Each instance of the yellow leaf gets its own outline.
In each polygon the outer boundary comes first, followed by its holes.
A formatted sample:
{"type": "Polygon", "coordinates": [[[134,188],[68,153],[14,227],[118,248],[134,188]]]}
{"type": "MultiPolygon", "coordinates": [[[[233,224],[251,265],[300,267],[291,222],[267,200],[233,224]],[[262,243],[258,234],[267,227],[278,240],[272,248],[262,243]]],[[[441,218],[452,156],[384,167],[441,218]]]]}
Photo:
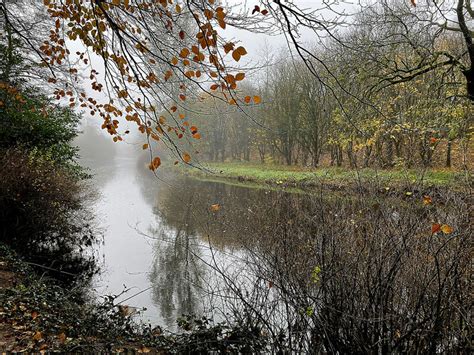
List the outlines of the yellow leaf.
{"type": "Polygon", "coordinates": [[[261,97],[259,96],[254,96],[253,101],[254,99],[255,104],[260,104],[261,102],[261,97]]]}
{"type": "Polygon", "coordinates": [[[424,196],[423,199],[423,203],[424,205],[428,205],[432,203],[432,198],[429,196],[424,196]]]}
{"type": "Polygon", "coordinates": [[[212,204],[211,207],[211,211],[215,212],[218,211],[219,211],[220,207],[220,205],[218,204],[212,204]]]}
{"type": "Polygon", "coordinates": [[[175,9],[177,13],[181,13],[182,10],[180,5],[178,3],[175,8],[175,9]]]}
{"type": "Polygon", "coordinates": [[[149,145],[147,144],[143,144],[142,149],[144,150],[148,149],[149,145]]]}
{"type": "Polygon", "coordinates": [[[443,224],[440,228],[443,233],[446,234],[451,234],[453,232],[453,228],[450,226],[446,224],[443,224]]]}

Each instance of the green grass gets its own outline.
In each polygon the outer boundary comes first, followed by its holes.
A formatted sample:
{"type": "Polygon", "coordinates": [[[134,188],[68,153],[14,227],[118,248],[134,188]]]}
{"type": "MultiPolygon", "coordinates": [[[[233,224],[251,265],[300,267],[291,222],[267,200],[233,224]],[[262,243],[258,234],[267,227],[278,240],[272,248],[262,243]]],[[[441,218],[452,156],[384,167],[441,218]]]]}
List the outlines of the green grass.
{"type": "Polygon", "coordinates": [[[345,184],[353,182],[359,179],[363,182],[376,181],[382,185],[390,186],[397,185],[418,184],[438,186],[454,185],[466,180],[466,173],[449,170],[426,170],[404,169],[378,170],[370,168],[355,170],[344,168],[329,167],[321,168],[306,168],[289,166],[233,162],[231,163],[205,163],[203,170],[189,168],[188,173],[195,176],[215,178],[236,179],[243,181],[248,181],[256,183],[278,185],[308,186],[320,184],[322,182],[329,184],[345,184]]]}

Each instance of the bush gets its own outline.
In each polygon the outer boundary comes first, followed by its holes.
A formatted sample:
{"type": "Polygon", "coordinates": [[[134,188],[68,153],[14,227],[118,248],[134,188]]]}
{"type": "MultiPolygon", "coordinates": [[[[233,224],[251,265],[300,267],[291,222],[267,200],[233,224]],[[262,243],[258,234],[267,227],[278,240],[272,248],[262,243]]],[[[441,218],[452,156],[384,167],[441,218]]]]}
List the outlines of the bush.
{"type": "Polygon", "coordinates": [[[71,110],[52,103],[51,100],[39,94],[37,88],[28,88],[20,89],[5,83],[0,82],[0,149],[7,149],[15,147],[25,150],[32,150],[39,151],[44,155],[66,167],[80,177],[85,177],[82,170],[77,164],[78,148],[70,144],[78,133],[78,126],[80,117],[71,110]]]}
{"type": "MultiPolygon", "coordinates": [[[[222,313],[232,315],[229,319],[245,326],[260,328],[262,333],[268,335],[272,353],[379,353],[383,354],[418,353],[469,353],[473,334],[471,281],[473,249],[471,203],[469,194],[437,189],[398,197],[372,190],[372,193],[350,196],[333,193],[327,195],[293,194],[276,192],[266,198],[263,191],[260,196],[246,200],[243,192],[236,187],[227,187],[227,191],[237,189],[219,200],[225,208],[221,212],[226,221],[225,237],[241,243],[247,250],[232,260],[232,267],[222,267],[218,262],[214,270],[225,279],[227,294],[221,288],[223,307],[222,313]],[[423,204],[424,193],[432,197],[432,203],[423,204]],[[246,232],[243,236],[241,227],[245,222],[246,232]]],[[[217,222],[211,221],[207,230],[210,236],[217,234],[218,228],[212,229],[217,222]]]]}
{"type": "Polygon", "coordinates": [[[55,268],[61,268],[70,272],[84,271],[92,268],[92,257],[85,257],[85,248],[92,245],[96,239],[92,223],[93,217],[87,207],[92,197],[85,185],[65,167],[35,150],[28,151],[19,149],[10,149],[1,151],[0,158],[0,215],[0,240],[10,245],[14,249],[27,257],[31,260],[55,268]]]}

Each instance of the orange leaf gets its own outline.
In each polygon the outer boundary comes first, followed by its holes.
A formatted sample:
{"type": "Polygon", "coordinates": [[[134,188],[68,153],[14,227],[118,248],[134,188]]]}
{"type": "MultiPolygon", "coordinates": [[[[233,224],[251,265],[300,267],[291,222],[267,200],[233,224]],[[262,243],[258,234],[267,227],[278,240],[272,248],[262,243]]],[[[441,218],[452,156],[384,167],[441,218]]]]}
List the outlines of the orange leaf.
{"type": "Polygon", "coordinates": [[[40,341],[43,337],[41,332],[39,331],[38,331],[34,334],[33,339],[36,341],[40,341]]]}
{"type": "Polygon", "coordinates": [[[149,166],[150,170],[156,170],[161,164],[161,159],[159,157],[155,157],[152,161],[150,165],[149,166]]]}
{"type": "Polygon", "coordinates": [[[237,75],[236,73],[235,79],[236,81],[240,81],[244,79],[245,77],[245,73],[238,73],[237,75]]]}
{"type": "Polygon", "coordinates": [[[180,53],[180,55],[182,58],[186,58],[190,53],[190,52],[188,48],[183,48],[180,53]]]}
{"type": "Polygon", "coordinates": [[[242,56],[246,55],[247,53],[246,49],[244,47],[240,46],[234,51],[236,51],[242,56]]]}
{"type": "Polygon", "coordinates": [[[261,102],[261,97],[259,96],[254,96],[253,99],[255,103],[256,104],[260,104],[261,102]]]}
{"type": "Polygon", "coordinates": [[[191,156],[186,152],[185,152],[182,154],[182,158],[185,163],[189,163],[191,159],[191,156]]]}
{"type": "Polygon", "coordinates": [[[147,144],[143,144],[142,149],[144,150],[148,149],[149,145],[147,144]]]}
{"type": "Polygon", "coordinates": [[[232,56],[234,60],[238,62],[239,61],[241,57],[240,53],[236,50],[235,50],[232,52],[232,56]]]}
{"type": "Polygon", "coordinates": [[[453,228],[450,226],[446,224],[443,224],[440,228],[443,233],[446,234],[451,234],[453,232],[453,228]]]}
{"type": "Polygon", "coordinates": [[[219,211],[220,207],[220,205],[218,204],[212,204],[210,208],[211,210],[211,211],[215,212],[219,211]]]}
{"type": "Polygon", "coordinates": [[[440,231],[441,229],[441,225],[438,223],[434,223],[432,226],[431,230],[432,234],[434,234],[440,231]]]}
{"type": "Polygon", "coordinates": [[[251,97],[250,96],[246,96],[244,99],[244,102],[248,104],[249,103],[251,102],[251,97]]]}
{"type": "Polygon", "coordinates": [[[424,205],[428,205],[432,203],[432,198],[429,196],[423,196],[423,203],[424,205]]]}

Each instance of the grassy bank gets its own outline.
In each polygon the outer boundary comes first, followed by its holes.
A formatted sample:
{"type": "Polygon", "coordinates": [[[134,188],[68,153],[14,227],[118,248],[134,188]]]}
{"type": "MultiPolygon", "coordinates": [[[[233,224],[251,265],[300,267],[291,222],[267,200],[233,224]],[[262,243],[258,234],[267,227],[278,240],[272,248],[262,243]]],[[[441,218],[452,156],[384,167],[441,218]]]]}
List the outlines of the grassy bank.
{"type": "Polygon", "coordinates": [[[206,163],[202,165],[203,169],[186,169],[186,173],[193,176],[228,179],[281,186],[304,187],[315,187],[321,184],[338,187],[356,184],[359,180],[361,183],[368,182],[375,182],[381,187],[420,186],[456,186],[467,183],[467,173],[450,170],[394,170],[378,170],[369,168],[356,170],[351,170],[344,168],[306,168],[291,166],[256,164],[252,163],[228,162],[230,163],[206,163]]]}

